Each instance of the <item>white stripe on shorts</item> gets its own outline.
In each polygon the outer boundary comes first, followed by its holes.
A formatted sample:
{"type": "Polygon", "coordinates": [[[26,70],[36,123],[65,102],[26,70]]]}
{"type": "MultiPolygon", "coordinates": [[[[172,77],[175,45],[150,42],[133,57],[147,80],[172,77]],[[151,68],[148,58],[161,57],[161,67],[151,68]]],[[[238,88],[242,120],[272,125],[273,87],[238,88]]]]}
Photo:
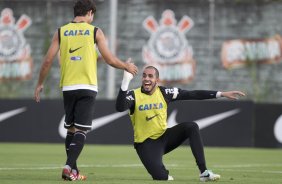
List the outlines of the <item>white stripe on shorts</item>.
{"type": "Polygon", "coordinates": [[[84,125],[76,123],[74,123],[75,126],[87,128],[91,128],[93,126],[89,125],[84,125]]]}

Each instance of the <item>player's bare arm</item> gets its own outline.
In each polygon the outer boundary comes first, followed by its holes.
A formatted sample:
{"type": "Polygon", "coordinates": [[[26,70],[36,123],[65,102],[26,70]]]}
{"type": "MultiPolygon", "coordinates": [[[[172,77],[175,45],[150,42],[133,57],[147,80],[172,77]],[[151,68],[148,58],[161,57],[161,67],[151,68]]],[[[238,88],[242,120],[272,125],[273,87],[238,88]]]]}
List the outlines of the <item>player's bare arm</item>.
{"type": "Polygon", "coordinates": [[[58,52],[59,48],[59,45],[58,32],[55,32],[55,34],[53,36],[52,42],[49,48],[47,53],[44,58],[43,62],[41,66],[39,77],[35,90],[34,95],[34,97],[37,103],[38,102],[40,101],[40,92],[42,91],[43,87],[43,83],[52,65],[54,58],[58,52]]]}
{"type": "Polygon", "coordinates": [[[115,56],[112,54],[107,45],[105,37],[103,31],[100,29],[98,29],[96,38],[97,42],[97,45],[100,52],[107,64],[108,64],[116,68],[125,70],[134,75],[136,75],[138,71],[137,67],[128,59],[127,62],[124,62],[120,60],[115,56]]]}
{"type": "Polygon", "coordinates": [[[244,93],[240,91],[228,91],[226,92],[221,92],[221,96],[224,97],[231,99],[236,100],[240,97],[246,96],[245,93],[244,93]]]}

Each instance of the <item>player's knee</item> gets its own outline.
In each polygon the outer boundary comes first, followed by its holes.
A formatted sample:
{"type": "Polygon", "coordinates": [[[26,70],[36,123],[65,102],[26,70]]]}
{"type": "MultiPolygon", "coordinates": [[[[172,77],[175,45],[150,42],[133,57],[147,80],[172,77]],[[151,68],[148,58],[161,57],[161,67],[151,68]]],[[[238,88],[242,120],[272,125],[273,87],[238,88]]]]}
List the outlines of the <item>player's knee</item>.
{"type": "Polygon", "coordinates": [[[74,135],[73,142],[78,145],[84,145],[85,139],[86,141],[86,136],[85,132],[81,131],[76,131],[74,135]]]}
{"type": "Polygon", "coordinates": [[[167,171],[164,167],[163,169],[161,169],[155,170],[150,172],[152,173],[150,173],[154,181],[155,180],[167,180],[168,178],[168,173],[169,175],[168,169],[167,171]]]}
{"type": "Polygon", "coordinates": [[[75,131],[76,132],[82,132],[85,136],[87,134],[87,130],[81,128],[77,128],[76,126],[75,131]]]}
{"type": "Polygon", "coordinates": [[[195,129],[198,130],[199,130],[199,127],[197,123],[193,122],[191,122],[191,128],[195,130],[195,129]]]}
{"type": "Polygon", "coordinates": [[[179,125],[183,126],[184,129],[197,128],[195,129],[199,128],[198,124],[194,122],[184,122],[179,125]]]}
{"type": "Polygon", "coordinates": [[[73,127],[68,128],[67,131],[73,133],[75,133],[75,127],[71,126],[73,127]]]}
{"type": "Polygon", "coordinates": [[[188,133],[196,131],[199,131],[199,127],[197,123],[193,122],[184,122],[186,123],[182,123],[184,124],[182,125],[184,130],[188,133]]]}

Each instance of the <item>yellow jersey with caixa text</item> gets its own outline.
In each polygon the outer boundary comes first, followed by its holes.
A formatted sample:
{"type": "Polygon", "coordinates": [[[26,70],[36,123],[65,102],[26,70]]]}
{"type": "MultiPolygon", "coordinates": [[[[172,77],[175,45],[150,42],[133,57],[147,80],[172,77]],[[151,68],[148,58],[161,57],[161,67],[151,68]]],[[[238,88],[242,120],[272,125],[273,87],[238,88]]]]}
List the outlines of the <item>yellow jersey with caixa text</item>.
{"type": "Polygon", "coordinates": [[[60,57],[61,71],[60,87],[85,84],[86,85],[92,85],[97,86],[97,54],[95,46],[95,36],[94,32],[95,26],[84,22],[75,23],[71,22],[59,28],[60,57]]]}
{"type": "Polygon", "coordinates": [[[135,100],[135,109],[134,113],[130,115],[130,116],[134,131],[134,143],[140,143],[144,142],[147,138],[156,139],[160,137],[164,133],[167,128],[167,104],[159,88],[157,88],[155,92],[151,95],[146,94],[141,92],[141,88],[139,88],[134,90],[135,100]]]}

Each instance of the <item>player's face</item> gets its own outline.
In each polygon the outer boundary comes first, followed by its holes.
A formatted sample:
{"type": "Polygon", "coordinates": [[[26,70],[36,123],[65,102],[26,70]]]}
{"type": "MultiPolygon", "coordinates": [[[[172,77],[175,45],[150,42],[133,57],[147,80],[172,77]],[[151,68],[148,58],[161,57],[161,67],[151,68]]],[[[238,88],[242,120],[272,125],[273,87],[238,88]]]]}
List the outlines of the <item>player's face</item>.
{"type": "Polygon", "coordinates": [[[157,86],[158,80],[159,80],[156,76],[155,70],[152,68],[148,68],[143,71],[142,82],[142,87],[144,92],[148,94],[152,94],[155,90],[157,86]]]}

